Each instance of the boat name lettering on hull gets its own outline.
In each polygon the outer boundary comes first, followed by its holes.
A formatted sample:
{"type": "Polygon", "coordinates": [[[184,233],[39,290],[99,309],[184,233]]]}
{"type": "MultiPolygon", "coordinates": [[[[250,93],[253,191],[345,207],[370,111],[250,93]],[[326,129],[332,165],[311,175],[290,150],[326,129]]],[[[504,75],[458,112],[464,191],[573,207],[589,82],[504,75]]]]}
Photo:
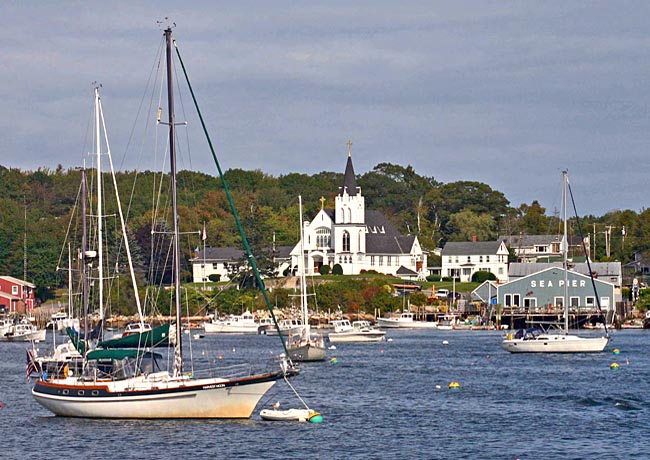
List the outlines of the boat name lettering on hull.
{"type": "Polygon", "coordinates": [[[211,384],[213,385],[208,385],[201,387],[205,390],[217,388],[221,388],[225,387],[225,384],[211,384]]]}

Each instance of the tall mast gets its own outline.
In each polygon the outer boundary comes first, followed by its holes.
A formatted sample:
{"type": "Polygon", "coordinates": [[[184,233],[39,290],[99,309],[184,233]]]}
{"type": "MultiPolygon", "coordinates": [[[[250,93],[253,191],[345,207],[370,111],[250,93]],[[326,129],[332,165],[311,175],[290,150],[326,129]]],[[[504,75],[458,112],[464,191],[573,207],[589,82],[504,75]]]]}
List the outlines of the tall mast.
{"type": "Polygon", "coordinates": [[[306,339],[309,336],[308,307],[306,285],[306,270],[304,246],[304,229],[303,224],[302,201],[300,194],[299,197],[299,212],[300,234],[300,255],[299,260],[300,282],[300,295],[303,319],[303,331],[306,339]]]}
{"type": "Polygon", "coordinates": [[[81,269],[82,291],[82,303],[84,322],[84,329],[86,332],[84,336],[85,344],[85,350],[88,351],[88,345],[87,341],[89,334],[87,333],[88,329],[88,316],[89,290],[87,272],[87,264],[86,260],[87,254],[87,216],[86,203],[87,199],[86,178],[86,174],[85,163],[82,172],[81,197],[82,232],[81,253],[81,269]]]}
{"type": "Polygon", "coordinates": [[[562,202],[563,214],[563,254],[564,276],[564,298],[563,302],[564,312],[564,330],[568,335],[569,327],[569,323],[568,314],[569,310],[568,305],[568,243],[567,220],[567,172],[565,169],[562,173],[563,177],[562,202]]]}
{"type": "Polygon", "coordinates": [[[104,305],[103,296],[103,221],[102,185],[101,164],[101,149],[100,126],[100,108],[99,87],[95,86],[95,136],[97,187],[97,234],[98,244],[97,248],[98,256],[98,290],[99,314],[101,319],[105,318],[103,309],[104,305]]]}
{"type": "Polygon", "coordinates": [[[168,102],[169,144],[170,142],[170,164],[171,184],[173,231],[172,252],[173,250],[173,272],[176,315],[176,341],[174,355],[174,376],[176,377],[182,374],[183,370],[182,363],[182,343],[181,310],[180,267],[179,234],[177,204],[176,181],[175,123],[174,110],[172,60],[172,31],[170,26],[165,30],[166,46],[167,82],[168,102]]]}

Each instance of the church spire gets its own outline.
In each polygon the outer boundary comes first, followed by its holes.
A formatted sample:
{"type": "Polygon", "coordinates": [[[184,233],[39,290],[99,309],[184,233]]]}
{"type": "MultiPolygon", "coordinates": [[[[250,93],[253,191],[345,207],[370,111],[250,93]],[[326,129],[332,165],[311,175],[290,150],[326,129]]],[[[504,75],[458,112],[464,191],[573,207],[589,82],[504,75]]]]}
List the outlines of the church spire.
{"type": "Polygon", "coordinates": [[[346,191],[348,195],[353,196],[357,194],[357,186],[356,179],[353,167],[351,155],[351,148],[352,142],[348,140],[347,144],[348,148],[348,155],[346,167],[344,175],[344,180],[343,185],[340,189],[340,195],[343,195],[343,192],[346,191]]]}

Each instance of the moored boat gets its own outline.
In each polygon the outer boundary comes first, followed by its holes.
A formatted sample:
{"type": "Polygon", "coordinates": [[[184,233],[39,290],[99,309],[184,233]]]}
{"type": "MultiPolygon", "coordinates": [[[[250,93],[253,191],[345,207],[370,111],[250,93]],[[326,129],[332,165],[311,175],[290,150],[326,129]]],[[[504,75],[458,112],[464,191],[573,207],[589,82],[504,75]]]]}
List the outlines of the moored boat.
{"type": "Polygon", "coordinates": [[[254,315],[247,310],[241,315],[231,315],[223,319],[213,319],[212,321],[203,323],[203,327],[206,333],[258,333],[258,329],[262,324],[256,320],[254,315]]]}
{"type": "Polygon", "coordinates": [[[377,318],[377,326],[384,328],[412,328],[435,329],[439,326],[437,322],[422,321],[414,320],[414,312],[403,312],[397,316],[383,317],[377,318]]]}
{"type": "MultiPolygon", "coordinates": [[[[132,334],[118,339],[96,343],[96,349],[90,351],[84,350],[84,365],[82,375],[52,376],[42,374],[32,389],[32,394],[38,403],[57,415],[74,417],[155,419],[166,418],[249,418],[260,400],[276,381],[296,373],[284,359],[279,366],[274,362],[274,370],[253,373],[247,364],[238,375],[229,370],[226,377],[199,374],[186,373],[183,345],[180,273],[179,223],[176,190],[176,152],[174,107],[173,100],[172,30],[169,26],[165,30],[168,120],[165,124],[169,130],[171,221],[174,225],[170,250],[172,265],[174,322],[165,325],[171,329],[167,334],[163,330],[160,337],[173,347],[166,359],[154,350],[155,342],[141,343],[145,336],[154,340],[158,335],[156,329],[132,334]],[[109,348],[110,345],[129,348],[109,348]]],[[[99,97],[99,88],[95,87],[95,123],[99,139],[99,126],[104,124],[99,97]]],[[[264,287],[244,233],[240,231],[252,267],[259,284],[264,287]]],[[[86,239],[84,235],[81,251],[81,266],[88,266],[86,239]]],[[[87,318],[88,303],[87,278],[83,280],[84,314],[87,318]]],[[[128,243],[125,226],[121,225],[126,248],[128,243]]]]}
{"type": "Polygon", "coordinates": [[[384,340],[386,332],[375,328],[367,321],[359,320],[352,323],[349,320],[344,319],[331,321],[335,331],[328,333],[328,340],[333,343],[346,342],[378,342],[384,340]]]}

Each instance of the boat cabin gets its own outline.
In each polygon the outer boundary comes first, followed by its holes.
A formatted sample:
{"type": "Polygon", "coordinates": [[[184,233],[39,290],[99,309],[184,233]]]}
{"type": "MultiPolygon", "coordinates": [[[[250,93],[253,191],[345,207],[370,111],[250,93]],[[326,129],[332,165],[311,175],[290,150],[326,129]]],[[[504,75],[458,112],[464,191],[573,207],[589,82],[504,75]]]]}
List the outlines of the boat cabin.
{"type": "Polygon", "coordinates": [[[87,358],[87,364],[83,376],[89,380],[121,380],[135,377],[141,375],[146,375],[162,371],[159,363],[162,361],[162,355],[155,353],[129,349],[125,350],[108,350],[100,349],[88,353],[87,358]]]}

